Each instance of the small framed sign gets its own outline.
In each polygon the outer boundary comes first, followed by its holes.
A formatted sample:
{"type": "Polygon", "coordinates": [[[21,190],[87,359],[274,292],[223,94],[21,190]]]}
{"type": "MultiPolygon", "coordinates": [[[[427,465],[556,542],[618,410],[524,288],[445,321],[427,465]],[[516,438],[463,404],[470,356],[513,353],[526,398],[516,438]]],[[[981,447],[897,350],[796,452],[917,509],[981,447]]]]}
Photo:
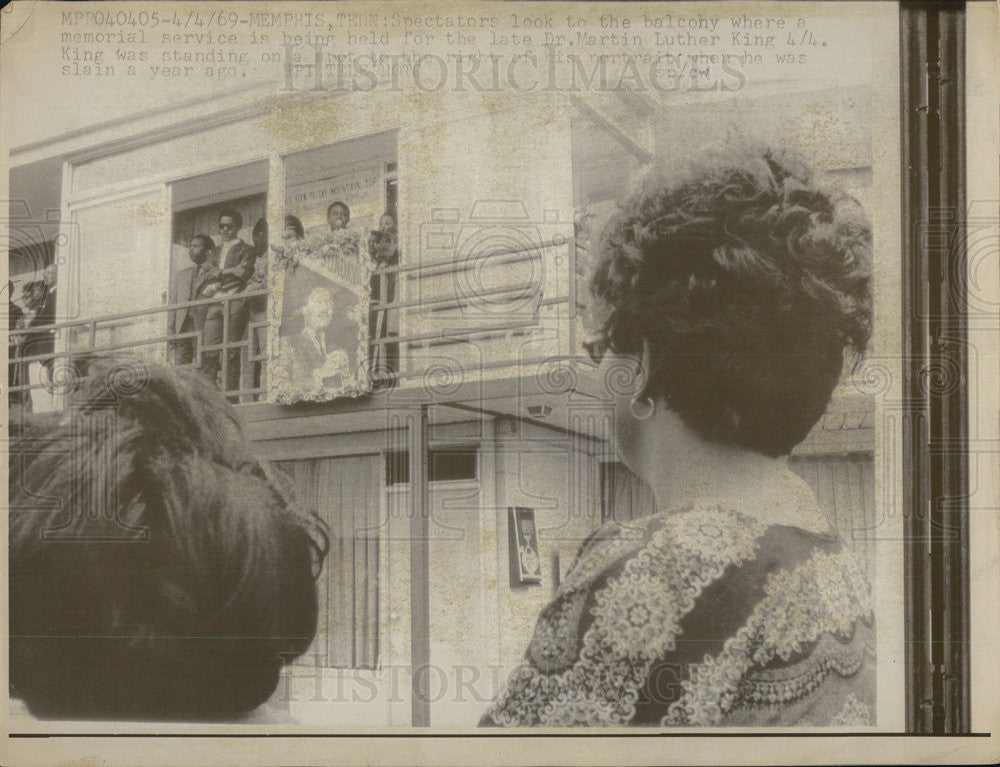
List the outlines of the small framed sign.
{"type": "Polygon", "coordinates": [[[535,509],[521,507],[509,507],[509,542],[511,586],[541,583],[541,567],[537,531],[535,523],[535,509]]]}

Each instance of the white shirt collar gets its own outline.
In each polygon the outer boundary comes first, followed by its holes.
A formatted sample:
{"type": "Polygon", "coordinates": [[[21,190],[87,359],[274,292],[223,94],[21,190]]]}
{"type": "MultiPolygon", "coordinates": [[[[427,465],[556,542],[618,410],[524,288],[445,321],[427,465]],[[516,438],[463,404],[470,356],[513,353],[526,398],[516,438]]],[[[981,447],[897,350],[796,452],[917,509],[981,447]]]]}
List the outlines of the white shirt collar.
{"type": "Polygon", "coordinates": [[[239,243],[241,239],[237,238],[227,242],[223,242],[220,248],[220,257],[223,263],[229,252],[235,244],[239,243]]]}

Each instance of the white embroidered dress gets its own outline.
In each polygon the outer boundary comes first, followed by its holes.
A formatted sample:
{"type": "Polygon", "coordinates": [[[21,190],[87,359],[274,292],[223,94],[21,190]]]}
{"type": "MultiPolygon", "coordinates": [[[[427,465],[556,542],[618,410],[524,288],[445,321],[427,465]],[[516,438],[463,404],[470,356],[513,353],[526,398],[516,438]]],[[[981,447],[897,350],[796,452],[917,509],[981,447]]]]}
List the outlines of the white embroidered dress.
{"type": "Polygon", "coordinates": [[[609,522],[586,542],[553,601],[543,610],[521,667],[512,676],[507,688],[483,718],[483,725],[533,726],[610,725],[842,726],[875,724],[873,610],[864,565],[808,506],[794,521],[765,513],[751,515],[721,506],[698,505],[621,525],[609,522]]]}

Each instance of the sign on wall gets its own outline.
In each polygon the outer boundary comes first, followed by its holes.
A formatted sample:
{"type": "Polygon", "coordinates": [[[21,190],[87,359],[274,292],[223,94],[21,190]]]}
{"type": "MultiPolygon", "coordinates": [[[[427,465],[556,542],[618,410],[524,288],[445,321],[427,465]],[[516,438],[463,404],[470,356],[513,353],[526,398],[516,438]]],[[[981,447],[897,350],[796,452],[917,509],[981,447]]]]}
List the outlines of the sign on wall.
{"type": "Polygon", "coordinates": [[[541,582],[541,567],[534,509],[519,507],[509,507],[509,537],[511,585],[537,584],[541,582]]]}
{"type": "Polygon", "coordinates": [[[271,284],[273,299],[269,304],[270,352],[269,400],[283,404],[305,401],[324,401],[340,397],[361,395],[370,389],[370,371],[368,355],[368,321],[370,298],[371,262],[356,229],[310,233],[305,239],[275,250],[271,284]]]}

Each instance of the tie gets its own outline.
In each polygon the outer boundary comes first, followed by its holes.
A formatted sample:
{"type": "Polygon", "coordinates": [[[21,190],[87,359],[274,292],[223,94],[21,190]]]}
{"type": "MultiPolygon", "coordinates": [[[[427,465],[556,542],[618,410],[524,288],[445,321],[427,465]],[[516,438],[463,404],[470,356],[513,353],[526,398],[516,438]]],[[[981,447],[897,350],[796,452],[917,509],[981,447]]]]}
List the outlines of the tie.
{"type": "Polygon", "coordinates": [[[197,296],[197,289],[199,282],[202,265],[197,265],[195,271],[192,277],[189,300],[195,300],[197,296]]]}

